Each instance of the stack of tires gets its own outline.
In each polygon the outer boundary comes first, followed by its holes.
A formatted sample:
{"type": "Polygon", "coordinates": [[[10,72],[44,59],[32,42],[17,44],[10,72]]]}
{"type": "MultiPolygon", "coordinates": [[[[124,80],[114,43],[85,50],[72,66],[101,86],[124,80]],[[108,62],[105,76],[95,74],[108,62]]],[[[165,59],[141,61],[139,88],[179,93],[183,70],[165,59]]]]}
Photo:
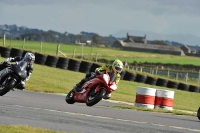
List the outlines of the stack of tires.
{"type": "Polygon", "coordinates": [[[1,47],[1,57],[6,58],[10,57],[11,49],[12,48],[1,47]]]}

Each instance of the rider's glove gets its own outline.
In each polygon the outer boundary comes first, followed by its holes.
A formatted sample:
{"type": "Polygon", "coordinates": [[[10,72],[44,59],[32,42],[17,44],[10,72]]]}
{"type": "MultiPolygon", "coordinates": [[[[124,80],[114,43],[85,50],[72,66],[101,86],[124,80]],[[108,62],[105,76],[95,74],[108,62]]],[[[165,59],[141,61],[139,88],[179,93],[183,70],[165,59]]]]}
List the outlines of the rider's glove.
{"type": "Polygon", "coordinates": [[[102,73],[98,70],[97,70],[94,72],[98,75],[100,75],[102,73]]]}
{"type": "Polygon", "coordinates": [[[10,62],[15,58],[10,58],[12,57],[8,58],[7,57],[6,62],[10,62]]]}

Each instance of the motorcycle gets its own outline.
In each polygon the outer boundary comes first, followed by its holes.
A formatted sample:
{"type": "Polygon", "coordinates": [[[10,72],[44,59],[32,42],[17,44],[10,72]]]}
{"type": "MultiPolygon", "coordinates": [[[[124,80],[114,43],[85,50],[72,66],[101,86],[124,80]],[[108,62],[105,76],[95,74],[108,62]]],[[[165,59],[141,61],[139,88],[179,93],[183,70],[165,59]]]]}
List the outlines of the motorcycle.
{"type": "Polygon", "coordinates": [[[82,85],[82,90],[79,92],[73,89],[68,93],[65,99],[68,104],[73,104],[76,102],[82,103],[86,103],[87,106],[92,106],[96,104],[108,95],[112,92],[116,90],[117,89],[117,85],[115,84],[116,76],[113,72],[106,72],[99,75],[95,74],[94,73],[94,78],[86,82],[82,85]]]}
{"type": "Polygon", "coordinates": [[[26,67],[27,69],[28,64],[27,62],[22,60],[23,61],[15,62],[14,64],[8,63],[8,66],[2,70],[0,72],[0,96],[3,96],[4,95],[11,90],[15,91],[14,90],[14,88],[20,84],[22,80],[25,80],[27,76],[27,72],[26,67]]]}
{"type": "Polygon", "coordinates": [[[197,116],[200,121],[200,106],[197,112],[197,116]]]}

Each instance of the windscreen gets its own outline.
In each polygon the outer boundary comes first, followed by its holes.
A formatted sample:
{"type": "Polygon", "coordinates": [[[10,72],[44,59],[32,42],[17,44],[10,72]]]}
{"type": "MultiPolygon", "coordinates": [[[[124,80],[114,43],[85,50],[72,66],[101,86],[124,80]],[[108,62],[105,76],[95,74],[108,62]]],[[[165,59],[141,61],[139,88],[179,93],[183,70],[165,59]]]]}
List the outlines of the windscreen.
{"type": "Polygon", "coordinates": [[[110,79],[111,82],[115,82],[116,80],[116,74],[115,74],[112,72],[108,72],[108,74],[110,78],[110,79]]]}

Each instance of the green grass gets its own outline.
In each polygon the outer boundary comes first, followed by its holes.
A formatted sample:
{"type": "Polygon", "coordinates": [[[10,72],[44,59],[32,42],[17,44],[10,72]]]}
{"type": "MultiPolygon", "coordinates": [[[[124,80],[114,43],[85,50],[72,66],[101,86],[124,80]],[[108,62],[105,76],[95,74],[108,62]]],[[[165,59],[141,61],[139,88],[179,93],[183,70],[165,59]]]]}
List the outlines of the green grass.
{"type": "Polygon", "coordinates": [[[14,125],[8,126],[4,125],[0,125],[0,132],[3,133],[78,133],[76,132],[62,132],[50,130],[47,129],[37,128],[25,125],[14,125]]]}
{"type": "MultiPolygon", "coordinates": [[[[98,59],[100,59],[115,60],[117,56],[117,58],[125,62],[127,59],[127,62],[132,63],[135,61],[138,62],[145,63],[143,62],[160,63],[165,64],[169,63],[174,64],[182,64],[180,65],[191,64],[196,66],[200,66],[200,58],[198,57],[184,56],[178,56],[166,54],[161,54],[142,52],[136,52],[117,50],[118,49],[104,48],[96,47],[84,46],[83,51],[84,57],[87,59],[95,59],[97,53],[98,55],[98,59]]],[[[82,48],[80,45],[64,44],[60,44],[60,50],[68,56],[68,57],[72,57],[74,49],[77,56],[81,56],[82,52],[82,48]]],[[[51,43],[43,42],[42,45],[42,52],[40,53],[52,55],[56,55],[57,43],[51,43]]],[[[32,41],[26,41],[24,47],[25,50],[30,50],[35,52],[39,52],[41,51],[40,46],[40,42],[32,41]]],[[[6,40],[6,47],[11,47],[18,48],[22,49],[23,44],[23,40],[12,40],[12,45],[10,45],[10,40],[6,40]]],[[[3,46],[3,39],[0,39],[0,45],[3,46]]]]}

